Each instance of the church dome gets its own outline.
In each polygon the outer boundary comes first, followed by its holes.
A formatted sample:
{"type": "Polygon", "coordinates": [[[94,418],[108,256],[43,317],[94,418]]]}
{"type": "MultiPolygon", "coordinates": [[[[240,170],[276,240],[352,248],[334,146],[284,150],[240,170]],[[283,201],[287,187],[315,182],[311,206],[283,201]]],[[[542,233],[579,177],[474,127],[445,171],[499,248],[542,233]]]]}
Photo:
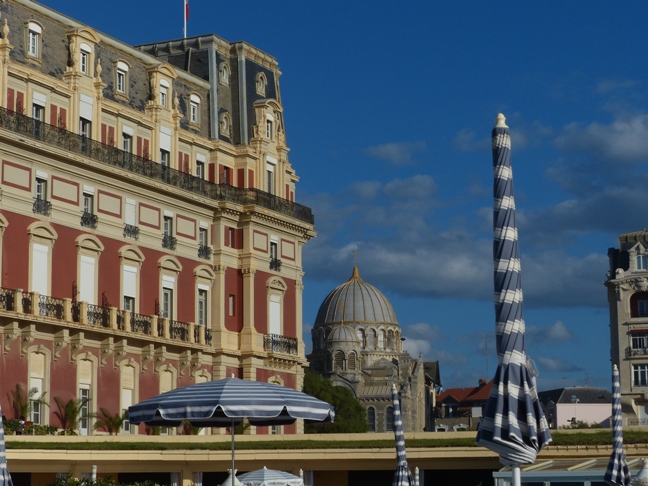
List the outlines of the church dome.
{"type": "Polygon", "coordinates": [[[340,285],[328,295],[320,307],[314,325],[349,324],[384,324],[399,325],[390,302],[378,289],[364,281],[359,275],[358,268],[354,267],[352,276],[348,281],[340,285]]]}
{"type": "Polygon", "coordinates": [[[355,344],[359,344],[360,341],[355,331],[351,327],[347,325],[342,324],[337,326],[333,327],[326,340],[327,345],[344,344],[348,343],[355,344]]]}

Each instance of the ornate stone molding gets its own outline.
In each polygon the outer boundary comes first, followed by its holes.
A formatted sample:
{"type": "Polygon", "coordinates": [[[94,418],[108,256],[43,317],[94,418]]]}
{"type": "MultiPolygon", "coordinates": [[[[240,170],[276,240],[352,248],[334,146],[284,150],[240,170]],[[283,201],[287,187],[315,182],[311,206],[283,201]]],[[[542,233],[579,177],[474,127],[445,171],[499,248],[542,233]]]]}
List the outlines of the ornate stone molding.
{"type": "Polygon", "coordinates": [[[100,360],[101,366],[105,366],[109,355],[114,353],[114,341],[113,337],[109,337],[102,341],[100,351],[100,360]]]}
{"type": "Polygon", "coordinates": [[[162,367],[165,363],[167,359],[167,355],[166,346],[161,346],[155,350],[153,360],[154,358],[154,374],[158,375],[162,367]]]}
{"type": "Polygon", "coordinates": [[[70,357],[70,361],[71,363],[75,362],[78,356],[82,351],[85,344],[84,332],[80,332],[70,338],[70,344],[71,348],[70,357]]]}
{"type": "Polygon", "coordinates": [[[55,334],[54,339],[53,358],[56,362],[56,360],[60,359],[61,352],[65,346],[67,346],[70,341],[69,331],[68,329],[64,329],[55,334]]]}
{"type": "Polygon", "coordinates": [[[34,340],[36,333],[36,325],[32,324],[22,329],[21,334],[21,356],[26,356],[28,352],[29,345],[34,340]]]}
{"type": "Polygon", "coordinates": [[[4,339],[3,348],[5,354],[9,353],[12,343],[17,339],[21,332],[21,330],[17,321],[15,321],[4,327],[4,339]]]}
{"type": "Polygon", "coordinates": [[[142,373],[148,369],[148,365],[152,361],[154,357],[155,349],[153,344],[150,344],[143,347],[141,353],[141,371],[142,373]]]}
{"type": "Polygon", "coordinates": [[[128,353],[128,344],[126,339],[123,339],[118,342],[114,344],[113,350],[114,356],[114,368],[119,370],[119,363],[121,359],[128,353]]]}

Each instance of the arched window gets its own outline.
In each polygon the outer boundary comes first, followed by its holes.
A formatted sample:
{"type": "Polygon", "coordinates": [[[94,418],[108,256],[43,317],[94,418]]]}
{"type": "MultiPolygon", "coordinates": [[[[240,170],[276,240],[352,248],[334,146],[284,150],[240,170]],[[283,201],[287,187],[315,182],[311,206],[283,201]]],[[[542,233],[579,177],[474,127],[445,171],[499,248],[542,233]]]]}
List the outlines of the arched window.
{"type": "Polygon", "coordinates": [[[344,365],[345,363],[345,357],[343,351],[339,350],[335,352],[334,357],[334,370],[340,370],[340,371],[345,369],[344,365]]]}
{"type": "Polygon", "coordinates": [[[385,415],[385,430],[388,431],[393,431],[394,429],[394,410],[392,406],[388,406],[386,410],[385,415]]]}
{"type": "Polygon", "coordinates": [[[347,369],[350,370],[356,370],[357,364],[357,356],[355,352],[351,352],[348,357],[347,362],[347,369]]]}
{"type": "Polygon", "coordinates": [[[384,349],[385,347],[385,331],[383,330],[381,330],[378,335],[378,348],[380,349],[384,349]]]}
{"type": "Polygon", "coordinates": [[[264,73],[262,72],[256,75],[256,88],[257,94],[264,96],[265,96],[266,93],[267,79],[264,73]]]}
{"type": "Polygon", "coordinates": [[[648,255],[644,254],[641,254],[636,256],[636,264],[637,270],[647,270],[648,268],[648,255]]]}
{"type": "Polygon", "coordinates": [[[367,331],[367,348],[370,349],[376,349],[377,335],[375,330],[371,329],[367,331]]]}
{"type": "Polygon", "coordinates": [[[365,333],[366,332],[362,329],[358,329],[357,332],[358,339],[360,340],[361,348],[364,349],[366,344],[365,333]]]}
{"type": "Polygon", "coordinates": [[[222,62],[219,66],[219,82],[224,85],[229,85],[230,83],[230,69],[228,64],[224,62],[222,62]]]}
{"type": "Polygon", "coordinates": [[[389,330],[387,336],[387,349],[393,349],[393,346],[394,334],[392,330],[389,330]]]}
{"type": "Polygon", "coordinates": [[[372,406],[367,409],[367,419],[368,427],[370,432],[374,432],[376,431],[375,410],[372,406]]]}

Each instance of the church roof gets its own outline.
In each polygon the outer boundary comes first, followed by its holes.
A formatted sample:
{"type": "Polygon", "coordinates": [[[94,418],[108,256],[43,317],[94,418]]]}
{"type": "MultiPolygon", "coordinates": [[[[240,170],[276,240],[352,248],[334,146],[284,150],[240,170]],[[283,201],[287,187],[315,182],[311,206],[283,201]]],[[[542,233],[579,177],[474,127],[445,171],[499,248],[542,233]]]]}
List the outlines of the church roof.
{"type": "Polygon", "coordinates": [[[342,343],[359,343],[360,341],[356,333],[350,326],[344,325],[340,325],[333,327],[327,338],[327,344],[342,343]]]}
{"type": "Polygon", "coordinates": [[[360,276],[357,266],[355,266],[351,278],[346,282],[340,285],[328,295],[320,307],[314,325],[347,324],[384,324],[399,325],[390,302],[377,288],[364,281],[360,276]]]}

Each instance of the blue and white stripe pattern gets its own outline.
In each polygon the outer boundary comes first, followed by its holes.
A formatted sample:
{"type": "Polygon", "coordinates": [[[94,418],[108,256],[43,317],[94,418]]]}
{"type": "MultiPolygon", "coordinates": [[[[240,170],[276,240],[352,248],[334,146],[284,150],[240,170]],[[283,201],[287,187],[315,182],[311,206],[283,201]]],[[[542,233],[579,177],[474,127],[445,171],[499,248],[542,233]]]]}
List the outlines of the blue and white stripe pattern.
{"type": "Polygon", "coordinates": [[[392,384],[393,415],[397,457],[398,463],[393,482],[393,486],[415,486],[415,483],[408,465],[407,461],[405,443],[402,420],[400,409],[400,405],[396,386],[392,384]]]}
{"type": "Polygon", "coordinates": [[[264,466],[264,468],[259,470],[249,472],[238,476],[238,480],[242,483],[243,486],[303,486],[302,478],[294,475],[287,472],[270,469],[264,466]]]}
{"type": "MultiPolygon", "coordinates": [[[[5,439],[4,428],[4,424],[0,423],[0,486],[13,486],[12,479],[7,466],[6,454],[5,439]]],[[[2,415],[2,411],[0,407],[0,415],[2,415]]]]}
{"type": "Polygon", "coordinates": [[[327,403],[290,388],[274,384],[231,378],[202,383],[175,389],[129,407],[129,422],[136,424],[143,422],[150,425],[162,425],[169,426],[178,425],[185,419],[190,421],[194,426],[205,427],[228,427],[241,422],[242,418],[247,418],[251,424],[261,426],[291,424],[297,419],[303,419],[311,421],[334,421],[334,408],[327,403]]]}
{"type": "Polygon", "coordinates": [[[604,479],[609,485],[619,485],[626,486],[630,484],[631,476],[626,460],[623,444],[622,415],[620,385],[619,373],[616,363],[613,370],[613,393],[612,414],[613,436],[613,450],[604,479]]]}
{"type": "Polygon", "coordinates": [[[535,462],[538,452],[551,441],[550,431],[538,399],[534,376],[529,370],[525,348],[525,328],[523,313],[520,263],[513,191],[509,131],[503,115],[499,113],[492,137],[492,147],[494,171],[494,288],[496,323],[496,344],[498,355],[498,367],[477,437],[477,443],[499,454],[501,462],[506,465],[531,464],[535,462]]]}

